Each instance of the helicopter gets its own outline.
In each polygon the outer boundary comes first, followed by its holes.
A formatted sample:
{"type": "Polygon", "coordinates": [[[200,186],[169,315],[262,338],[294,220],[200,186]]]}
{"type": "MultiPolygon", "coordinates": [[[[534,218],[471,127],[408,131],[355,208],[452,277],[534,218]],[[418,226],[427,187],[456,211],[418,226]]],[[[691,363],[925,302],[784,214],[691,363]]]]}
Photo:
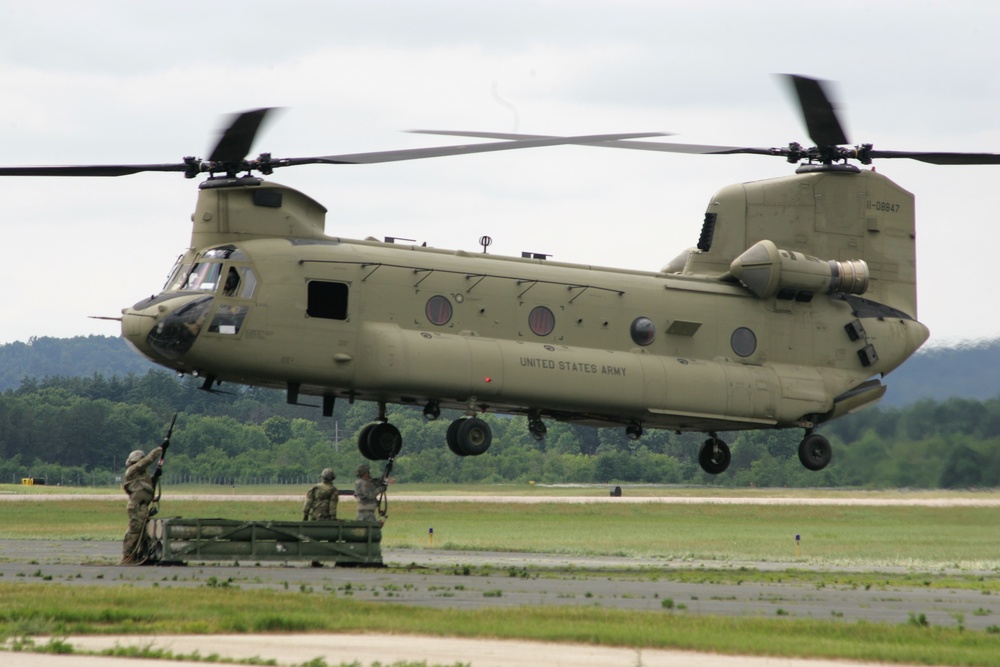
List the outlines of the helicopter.
{"type": "Polygon", "coordinates": [[[882,158],[908,158],[936,164],[1000,164],[1000,154],[876,150],[870,143],[851,147],[821,80],[789,74],[813,147],[752,148],[646,141],[660,133],[560,136],[424,130],[420,132],[494,140],[489,143],[299,158],[275,158],[269,153],[246,159],[270,108],[234,115],[208,158],[163,164],[0,167],[0,176],[119,176],[151,171],[183,172],[188,179],[208,174],[200,183],[189,248],[179,257],[161,292],[122,309],[121,334],[136,351],[166,368],[203,379],[201,389],[215,392],[223,382],[281,389],[290,405],[319,396],[323,415],[332,416],[336,399],[375,402],[379,416],[358,433],[358,450],[367,460],[391,460],[401,452],[402,437],[385,412],[389,403],[420,407],[426,420],[437,420],[445,408],[463,413],[446,428],[446,446],[459,457],[486,453],[494,440],[484,412],[523,416],[532,437],[545,439],[548,420],[622,429],[634,441],[650,428],[707,434],[698,452],[699,465],[710,475],[726,471],[732,452],[719,433],[761,429],[803,429],[797,457],[808,470],[822,470],[832,460],[832,445],[815,429],[827,422],[876,403],[887,391],[882,379],[912,355],[930,336],[917,318],[914,196],[879,172],[859,168],[882,158]],[[696,244],[655,272],[564,263],[533,252],[514,257],[483,253],[418,246],[392,238],[350,239],[325,235],[325,207],[301,191],[263,178],[279,168],[308,164],[361,164],[574,144],[594,147],[721,155],[745,153],[781,157],[798,166],[793,175],[726,186],[710,199],[696,244]]]}

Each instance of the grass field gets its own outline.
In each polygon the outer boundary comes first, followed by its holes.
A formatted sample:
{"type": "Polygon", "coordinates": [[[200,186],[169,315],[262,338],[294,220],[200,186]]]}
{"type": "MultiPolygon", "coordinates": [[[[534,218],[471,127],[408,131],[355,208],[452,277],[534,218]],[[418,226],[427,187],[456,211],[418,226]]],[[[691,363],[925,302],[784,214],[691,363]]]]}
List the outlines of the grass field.
{"type": "MultiPolygon", "coordinates": [[[[429,547],[428,528],[434,528],[435,548],[657,557],[673,563],[668,577],[697,579],[706,575],[705,563],[723,568],[763,561],[787,565],[778,575],[757,573],[763,579],[775,576],[827,585],[851,567],[853,581],[892,581],[892,586],[972,587],[991,597],[1000,593],[1000,507],[978,507],[677,504],[519,504],[494,501],[453,503],[406,500],[405,495],[455,495],[476,490],[489,495],[607,495],[607,488],[466,488],[394,488],[383,544],[387,549],[429,547]],[[794,569],[809,565],[826,570],[820,573],[794,569]],[[675,561],[698,561],[687,571],[675,561]],[[796,554],[796,534],[801,536],[800,552],[796,554]],[[900,568],[900,572],[887,574],[885,568],[900,568]]],[[[399,632],[540,639],[636,647],[670,647],[740,653],[878,660],[951,665],[1000,665],[1000,633],[945,628],[797,619],[734,618],[582,608],[440,610],[368,603],[310,592],[309,608],[322,608],[323,614],[302,613],[302,593],[160,588],[155,597],[131,587],[98,588],[8,581],[0,583],[0,636],[79,633],[270,632],[341,632],[391,626],[399,632]]],[[[0,539],[119,540],[124,528],[124,498],[117,493],[101,500],[0,501],[0,539]]],[[[225,498],[199,501],[170,500],[170,493],[204,493],[204,489],[170,488],[161,503],[162,516],[298,520],[304,488],[279,499],[245,502],[225,498]]],[[[950,498],[953,494],[873,493],[877,498],[950,498]]],[[[716,489],[669,489],[669,493],[698,497],[721,494],[716,489]]],[[[751,490],[721,495],[777,496],[778,492],[751,490]]],[[[32,492],[63,494],[90,490],[36,490],[32,492]]],[[[737,567],[740,578],[754,578],[752,570],[737,567]]],[[[967,498],[996,498],[997,494],[960,494],[967,498]]],[[[345,501],[344,510],[353,512],[354,504],[345,501]]]]}
{"type": "MultiPolygon", "coordinates": [[[[434,529],[434,547],[448,549],[655,557],[670,560],[802,563],[849,567],[896,567],[926,570],[947,569],[1000,572],[1000,507],[983,507],[759,505],[699,504],[525,504],[490,502],[441,503],[407,500],[404,493],[394,494],[383,544],[387,547],[419,548],[429,545],[429,529],[434,529]]],[[[121,538],[124,526],[124,498],[117,494],[105,500],[3,502],[0,518],[0,538],[112,540],[121,538]]],[[[229,501],[224,493],[215,501],[170,500],[169,490],[161,500],[161,515],[208,518],[298,520],[301,509],[301,492],[283,499],[254,502],[229,501]]],[[[340,516],[350,516],[354,509],[353,501],[345,501],[340,516]]],[[[427,496],[435,489],[418,489],[415,494],[427,496]]],[[[494,496],[494,486],[480,491],[494,496]]],[[[198,490],[170,489],[179,494],[198,490]]]]}

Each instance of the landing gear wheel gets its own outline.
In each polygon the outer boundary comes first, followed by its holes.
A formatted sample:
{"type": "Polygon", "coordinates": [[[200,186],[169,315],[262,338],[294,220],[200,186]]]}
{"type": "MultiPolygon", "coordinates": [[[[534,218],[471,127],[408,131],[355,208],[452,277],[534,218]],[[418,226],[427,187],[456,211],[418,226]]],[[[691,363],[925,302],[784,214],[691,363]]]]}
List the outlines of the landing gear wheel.
{"type": "Polygon", "coordinates": [[[465,456],[477,456],[486,452],[492,443],[492,434],[490,426],[484,421],[474,416],[466,419],[460,420],[455,434],[458,447],[465,456]]]}
{"type": "Polygon", "coordinates": [[[800,461],[804,467],[812,471],[817,471],[821,470],[827,466],[831,460],[832,456],[832,448],[828,440],[822,435],[815,433],[808,433],[800,443],[798,453],[800,461]]]}
{"type": "Polygon", "coordinates": [[[465,419],[456,419],[450,423],[446,432],[446,442],[450,450],[455,454],[459,456],[463,456],[465,455],[458,445],[457,434],[458,428],[465,419]]]}
{"type": "Polygon", "coordinates": [[[547,427],[541,419],[529,419],[528,424],[528,429],[531,436],[537,441],[544,440],[547,434],[547,427]]]}
{"type": "Polygon", "coordinates": [[[396,456],[400,452],[402,444],[401,434],[395,426],[386,422],[376,422],[367,433],[368,448],[373,460],[387,460],[396,456]]]}
{"type": "Polygon", "coordinates": [[[731,460],[731,453],[727,444],[714,436],[705,441],[699,451],[699,464],[705,472],[715,475],[722,473],[726,470],[731,460]]]}
{"type": "Polygon", "coordinates": [[[375,456],[370,447],[369,439],[369,435],[378,422],[374,422],[363,427],[358,436],[358,447],[359,451],[363,457],[369,460],[379,460],[377,456],[375,456]]]}

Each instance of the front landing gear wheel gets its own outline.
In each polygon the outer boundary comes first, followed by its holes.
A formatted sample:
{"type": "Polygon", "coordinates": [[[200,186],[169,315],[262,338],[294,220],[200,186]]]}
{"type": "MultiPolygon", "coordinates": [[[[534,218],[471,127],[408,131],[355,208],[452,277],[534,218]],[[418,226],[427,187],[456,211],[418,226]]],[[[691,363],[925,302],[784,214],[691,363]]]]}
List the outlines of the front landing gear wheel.
{"type": "Polygon", "coordinates": [[[468,417],[455,420],[449,425],[446,436],[447,443],[452,452],[460,456],[477,456],[486,452],[492,443],[492,432],[488,423],[476,417],[468,417]]]}
{"type": "Polygon", "coordinates": [[[386,422],[376,422],[367,433],[368,449],[373,456],[373,460],[388,460],[399,454],[402,444],[401,434],[395,426],[386,422]]]}
{"type": "Polygon", "coordinates": [[[374,422],[364,426],[358,435],[358,447],[359,451],[364,458],[370,460],[378,460],[378,458],[371,450],[369,442],[369,435],[378,422],[374,422]]]}
{"type": "Polygon", "coordinates": [[[699,463],[703,470],[710,474],[716,475],[725,471],[730,463],[731,459],[731,453],[727,444],[717,437],[711,437],[705,441],[699,451],[699,463]]]}
{"type": "Polygon", "coordinates": [[[827,466],[831,460],[832,456],[832,448],[828,440],[822,435],[815,433],[808,433],[800,443],[798,453],[800,461],[804,467],[812,471],[817,471],[821,470],[827,466]]]}
{"type": "Polygon", "coordinates": [[[488,423],[476,417],[471,417],[460,421],[456,434],[456,438],[459,448],[463,451],[465,456],[477,456],[486,452],[492,443],[492,432],[488,423]]]}

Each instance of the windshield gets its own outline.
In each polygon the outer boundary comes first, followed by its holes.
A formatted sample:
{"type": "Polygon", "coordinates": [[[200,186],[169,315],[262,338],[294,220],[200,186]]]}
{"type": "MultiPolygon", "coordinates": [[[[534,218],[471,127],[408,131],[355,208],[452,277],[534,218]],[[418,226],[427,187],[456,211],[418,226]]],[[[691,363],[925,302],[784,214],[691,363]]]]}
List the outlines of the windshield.
{"type": "Polygon", "coordinates": [[[218,287],[222,266],[221,262],[198,262],[193,268],[188,276],[183,289],[187,290],[208,291],[213,291],[218,287]]]}
{"type": "Polygon", "coordinates": [[[192,266],[191,262],[183,262],[183,255],[180,256],[171,270],[163,289],[163,291],[174,291],[182,289],[192,266]]]}

